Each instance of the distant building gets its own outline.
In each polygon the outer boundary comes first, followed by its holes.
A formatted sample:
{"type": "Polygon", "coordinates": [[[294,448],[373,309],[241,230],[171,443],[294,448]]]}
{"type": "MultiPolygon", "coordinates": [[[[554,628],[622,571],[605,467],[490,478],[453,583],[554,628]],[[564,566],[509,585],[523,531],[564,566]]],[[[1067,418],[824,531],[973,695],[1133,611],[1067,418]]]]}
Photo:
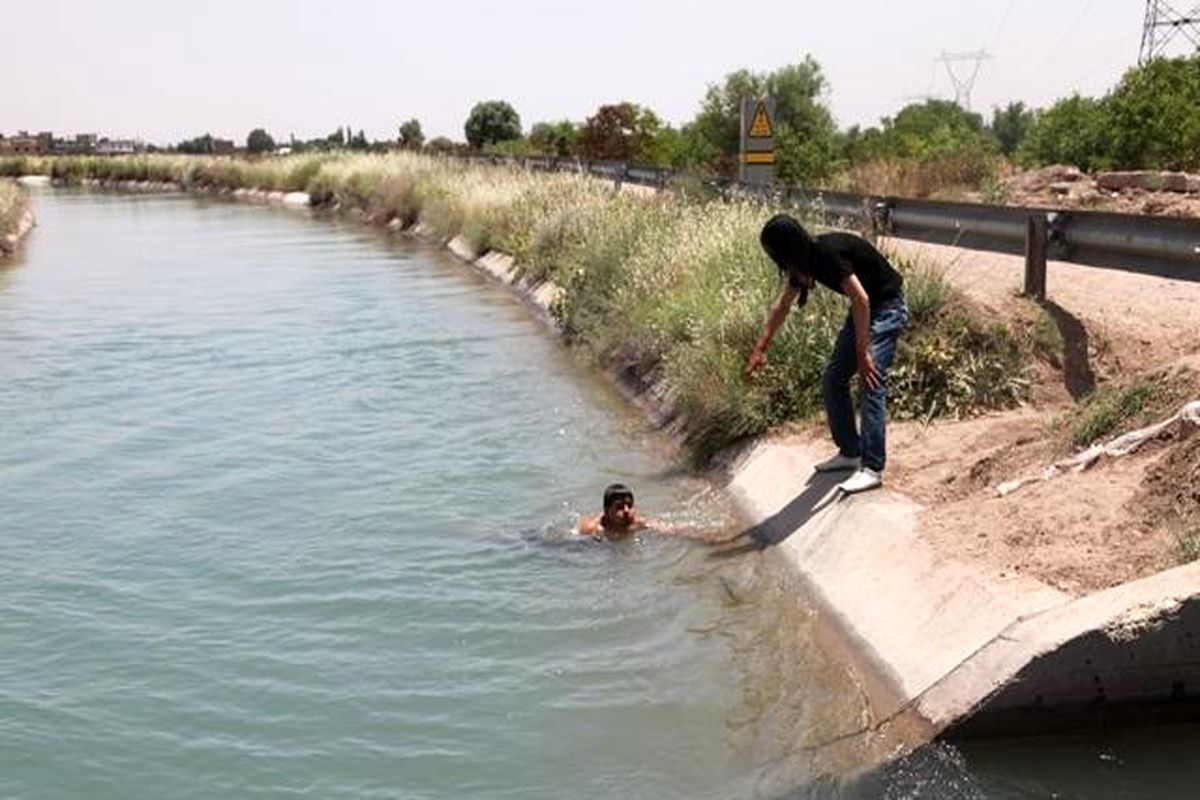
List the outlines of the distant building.
{"type": "Polygon", "coordinates": [[[31,136],[27,131],[20,131],[17,135],[0,140],[0,152],[9,155],[40,155],[46,152],[41,149],[43,145],[42,140],[36,136],[31,136]]]}
{"type": "Polygon", "coordinates": [[[106,138],[101,138],[95,145],[94,152],[98,155],[112,156],[115,155],[132,155],[143,151],[144,147],[141,142],[133,140],[113,140],[106,138]]]}
{"type": "Polygon", "coordinates": [[[33,135],[23,130],[12,136],[0,135],[0,155],[32,156],[49,155],[126,155],[145,152],[147,148],[143,142],[130,139],[112,139],[101,137],[94,133],[78,133],[72,138],[56,138],[51,131],[43,131],[33,135]]]}
{"type": "Polygon", "coordinates": [[[235,143],[231,140],[215,138],[212,141],[211,153],[215,155],[232,155],[235,151],[235,143]]]}
{"type": "Polygon", "coordinates": [[[54,140],[53,153],[63,155],[87,155],[95,152],[98,139],[96,134],[86,133],[88,134],[78,134],[72,139],[54,140]]]}

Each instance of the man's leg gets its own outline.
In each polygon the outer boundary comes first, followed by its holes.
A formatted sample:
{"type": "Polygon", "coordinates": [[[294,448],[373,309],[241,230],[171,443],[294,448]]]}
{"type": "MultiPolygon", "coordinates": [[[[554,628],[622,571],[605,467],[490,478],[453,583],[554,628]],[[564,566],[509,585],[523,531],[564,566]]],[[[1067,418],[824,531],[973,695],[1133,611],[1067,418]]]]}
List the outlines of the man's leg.
{"type": "Polygon", "coordinates": [[[870,324],[870,349],[872,358],[881,376],[880,387],[864,391],[861,411],[862,423],[862,463],[864,467],[881,473],[886,465],[886,420],[887,374],[894,355],[899,336],[908,320],[907,306],[901,301],[895,301],[885,306],[872,316],[870,324]]]}
{"type": "Polygon", "coordinates": [[[848,316],[838,336],[822,377],[825,410],[830,431],[841,455],[857,459],[861,454],[861,445],[849,389],[850,380],[857,371],[857,361],[855,355],[855,337],[852,317],[848,316]]]}

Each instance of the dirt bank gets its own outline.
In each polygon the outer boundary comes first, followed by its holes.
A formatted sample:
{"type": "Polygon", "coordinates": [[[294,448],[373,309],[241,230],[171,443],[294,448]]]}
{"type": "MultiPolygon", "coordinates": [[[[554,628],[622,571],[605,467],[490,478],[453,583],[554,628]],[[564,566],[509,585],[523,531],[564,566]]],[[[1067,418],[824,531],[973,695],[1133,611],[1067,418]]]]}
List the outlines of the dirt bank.
{"type": "MultiPolygon", "coordinates": [[[[1168,431],[1132,456],[1100,462],[1089,470],[1028,487],[1006,497],[996,496],[997,485],[1038,471],[1072,451],[1067,430],[1084,410],[1080,403],[1092,392],[1154,376],[1170,376],[1172,389],[1125,426],[1171,415],[1183,399],[1200,397],[1200,284],[1051,262],[1045,325],[1053,325],[1062,339],[1062,354],[1035,369],[1030,402],[1017,410],[960,421],[894,423],[889,430],[889,486],[921,503],[920,531],[936,549],[950,557],[978,562],[999,578],[1014,574],[1029,575],[1076,596],[1131,580],[1174,565],[1193,552],[1179,544],[1200,527],[1193,487],[1197,445],[1186,431],[1168,431]]],[[[1024,265],[1020,258],[892,240],[887,243],[892,252],[941,266],[955,285],[994,314],[1011,319],[1038,314],[1037,306],[1017,297],[1024,265]]],[[[825,435],[818,425],[806,435],[817,439],[825,435]]]]}

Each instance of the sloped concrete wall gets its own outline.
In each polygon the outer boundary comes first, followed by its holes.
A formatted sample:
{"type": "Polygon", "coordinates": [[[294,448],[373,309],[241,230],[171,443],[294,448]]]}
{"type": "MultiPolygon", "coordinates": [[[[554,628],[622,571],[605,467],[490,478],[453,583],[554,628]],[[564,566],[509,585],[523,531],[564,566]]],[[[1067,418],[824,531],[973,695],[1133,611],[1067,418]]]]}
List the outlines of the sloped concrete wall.
{"type": "Polygon", "coordinates": [[[1196,715],[1200,697],[1200,565],[1189,565],[1078,599],[1024,575],[1001,579],[932,549],[918,533],[919,505],[886,489],[846,498],[833,492],[839,477],[812,474],[811,465],[828,454],[799,444],[763,442],[751,448],[732,467],[731,492],[759,523],[747,534],[761,546],[778,548],[828,621],[844,636],[866,681],[886,688],[872,693],[873,728],[881,729],[902,715],[918,714],[930,734],[970,735],[1035,733],[1079,723],[1081,711],[1119,710],[1124,717],[1160,716],[1165,708],[1196,715]]]}

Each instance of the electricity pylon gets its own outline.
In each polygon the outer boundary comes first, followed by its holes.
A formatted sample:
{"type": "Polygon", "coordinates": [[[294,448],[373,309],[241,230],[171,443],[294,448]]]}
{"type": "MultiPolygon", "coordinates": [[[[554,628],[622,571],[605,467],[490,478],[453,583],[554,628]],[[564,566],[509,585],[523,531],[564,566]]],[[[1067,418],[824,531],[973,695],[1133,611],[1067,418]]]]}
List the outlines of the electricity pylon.
{"type": "Polygon", "coordinates": [[[949,76],[955,92],[955,102],[964,109],[970,110],[972,90],[984,60],[990,59],[991,55],[984,50],[970,52],[954,53],[943,52],[937,62],[943,63],[949,76]],[[974,66],[970,71],[969,75],[961,76],[955,72],[954,63],[973,62],[974,66]]]}
{"type": "Polygon", "coordinates": [[[1179,12],[1163,0],[1147,0],[1140,52],[1138,62],[1140,66],[1155,58],[1164,55],[1168,44],[1178,37],[1188,41],[1193,52],[1200,52],[1200,5],[1194,6],[1185,14],[1179,12]]]}

